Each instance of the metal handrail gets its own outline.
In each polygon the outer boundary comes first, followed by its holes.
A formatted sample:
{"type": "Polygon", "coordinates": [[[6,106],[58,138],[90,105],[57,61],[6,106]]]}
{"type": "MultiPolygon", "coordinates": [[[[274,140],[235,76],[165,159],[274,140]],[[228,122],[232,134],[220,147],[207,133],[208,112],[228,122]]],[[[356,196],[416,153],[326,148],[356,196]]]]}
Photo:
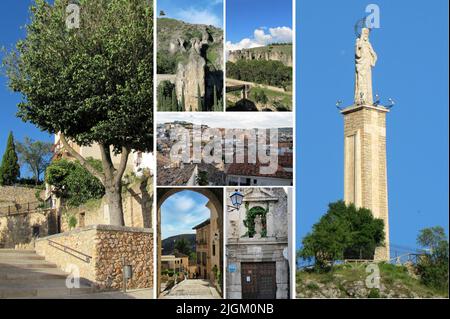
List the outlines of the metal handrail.
{"type": "Polygon", "coordinates": [[[90,263],[92,256],[90,256],[74,249],[54,241],[47,239],[48,243],[49,241],[49,246],[64,252],[74,257],[87,263],[90,263]],[[81,255],[81,257],[79,256],[77,255],[81,255]]]}
{"type": "Polygon", "coordinates": [[[48,209],[52,208],[50,204],[44,201],[43,202],[37,201],[33,202],[17,203],[13,205],[1,206],[0,207],[0,214],[7,215],[22,213],[25,213],[35,211],[42,209],[48,209]]]}

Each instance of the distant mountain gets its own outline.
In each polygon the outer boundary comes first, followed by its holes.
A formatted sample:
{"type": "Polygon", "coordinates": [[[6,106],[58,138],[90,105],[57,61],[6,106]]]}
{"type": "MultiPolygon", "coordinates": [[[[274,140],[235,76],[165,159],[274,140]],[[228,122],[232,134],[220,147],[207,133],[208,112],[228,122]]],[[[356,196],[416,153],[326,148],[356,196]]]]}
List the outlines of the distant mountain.
{"type": "Polygon", "coordinates": [[[229,52],[228,59],[231,62],[236,62],[239,60],[264,60],[269,61],[269,60],[282,62],[285,66],[292,66],[293,58],[292,48],[292,44],[270,44],[270,45],[259,47],[247,49],[243,49],[229,52]]]}
{"type": "Polygon", "coordinates": [[[183,239],[187,241],[189,246],[191,249],[191,251],[195,251],[196,247],[195,243],[196,239],[196,235],[194,234],[179,234],[181,235],[177,235],[169,237],[163,240],[162,241],[162,255],[170,255],[174,253],[174,248],[175,242],[180,240],[183,239]]]}

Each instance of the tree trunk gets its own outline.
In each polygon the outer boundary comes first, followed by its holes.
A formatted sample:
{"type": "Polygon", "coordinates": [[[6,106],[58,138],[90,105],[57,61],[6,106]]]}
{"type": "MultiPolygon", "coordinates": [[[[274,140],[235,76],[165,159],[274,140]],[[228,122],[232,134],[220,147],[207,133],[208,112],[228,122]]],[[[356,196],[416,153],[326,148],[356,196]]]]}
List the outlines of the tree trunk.
{"type": "Polygon", "coordinates": [[[107,201],[107,210],[109,222],[110,225],[123,226],[125,225],[123,214],[122,201],[121,185],[114,186],[105,188],[105,193],[107,201]]]}
{"type": "Polygon", "coordinates": [[[110,145],[105,145],[98,143],[100,149],[103,172],[98,171],[86,161],[86,159],[73,149],[66,139],[64,134],[60,133],[60,138],[66,150],[79,161],[81,165],[87,169],[92,175],[99,179],[99,180],[105,188],[105,194],[107,201],[107,205],[105,208],[105,213],[108,217],[110,225],[125,226],[122,205],[122,195],[121,191],[122,187],[122,177],[125,171],[127,165],[128,157],[130,151],[127,147],[122,147],[121,158],[119,165],[117,169],[113,166],[110,150],[110,145]]]}
{"type": "Polygon", "coordinates": [[[116,170],[112,162],[109,144],[108,146],[100,144],[99,145],[102,157],[102,163],[105,180],[104,178],[105,193],[108,207],[106,208],[110,225],[121,226],[125,226],[123,213],[122,200],[122,177],[125,170],[128,158],[129,152],[126,148],[122,148],[121,159],[118,169],[116,170]]]}

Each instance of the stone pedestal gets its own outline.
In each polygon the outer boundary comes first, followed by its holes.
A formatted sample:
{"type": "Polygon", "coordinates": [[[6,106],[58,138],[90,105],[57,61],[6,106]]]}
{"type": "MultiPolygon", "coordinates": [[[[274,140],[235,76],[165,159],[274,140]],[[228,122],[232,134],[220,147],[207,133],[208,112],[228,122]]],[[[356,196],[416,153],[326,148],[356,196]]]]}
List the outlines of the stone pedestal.
{"type": "Polygon", "coordinates": [[[364,207],[371,210],[375,218],[379,218],[384,221],[385,229],[385,246],[377,248],[375,254],[375,260],[386,260],[390,259],[389,248],[388,194],[387,189],[386,144],[386,114],[390,111],[382,106],[358,105],[345,108],[341,112],[344,117],[344,197],[345,203],[353,203],[358,207],[364,207]]]}

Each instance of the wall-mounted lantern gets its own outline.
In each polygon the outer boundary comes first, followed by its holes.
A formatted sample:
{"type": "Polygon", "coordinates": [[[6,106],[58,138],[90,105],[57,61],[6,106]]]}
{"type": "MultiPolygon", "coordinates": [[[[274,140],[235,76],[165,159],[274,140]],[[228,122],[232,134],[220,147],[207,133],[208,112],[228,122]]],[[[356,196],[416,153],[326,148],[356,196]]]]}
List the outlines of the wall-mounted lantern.
{"type": "Polygon", "coordinates": [[[230,211],[237,210],[239,210],[240,206],[241,206],[243,201],[244,195],[241,193],[236,189],[234,193],[230,195],[232,206],[228,205],[228,206],[230,209],[230,211]]]}

